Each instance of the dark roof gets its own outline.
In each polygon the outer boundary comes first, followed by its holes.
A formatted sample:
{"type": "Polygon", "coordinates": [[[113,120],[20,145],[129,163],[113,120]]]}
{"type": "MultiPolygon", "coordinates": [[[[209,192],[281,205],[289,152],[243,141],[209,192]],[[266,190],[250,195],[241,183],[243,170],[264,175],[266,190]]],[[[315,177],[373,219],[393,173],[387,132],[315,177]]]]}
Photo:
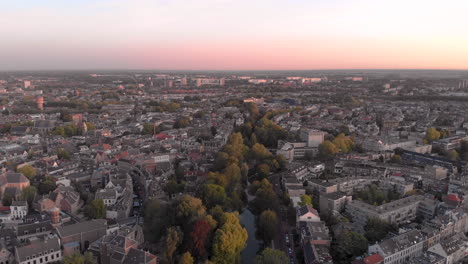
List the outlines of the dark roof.
{"type": "Polygon", "coordinates": [[[17,255],[19,257],[19,261],[22,262],[35,255],[38,257],[40,253],[44,254],[45,253],[50,253],[51,249],[53,252],[60,251],[60,246],[59,239],[56,237],[52,237],[54,238],[49,238],[45,240],[38,240],[34,241],[27,245],[20,247],[16,247],[17,255]]]}
{"type": "Polygon", "coordinates": [[[53,230],[53,228],[49,220],[44,222],[31,223],[27,223],[19,224],[17,227],[17,235],[20,236],[27,236],[36,234],[40,234],[44,232],[49,232],[53,230]]]}
{"type": "Polygon", "coordinates": [[[96,220],[92,220],[78,223],[71,225],[59,227],[58,226],[57,231],[58,233],[61,238],[84,232],[89,232],[103,228],[107,228],[107,220],[103,219],[94,219],[96,220]]]}
{"type": "Polygon", "coordinates": [[[8,183],[25,183],[30,181],[21,173],[7,173],[6,175],[6,179],[8,183]]]}

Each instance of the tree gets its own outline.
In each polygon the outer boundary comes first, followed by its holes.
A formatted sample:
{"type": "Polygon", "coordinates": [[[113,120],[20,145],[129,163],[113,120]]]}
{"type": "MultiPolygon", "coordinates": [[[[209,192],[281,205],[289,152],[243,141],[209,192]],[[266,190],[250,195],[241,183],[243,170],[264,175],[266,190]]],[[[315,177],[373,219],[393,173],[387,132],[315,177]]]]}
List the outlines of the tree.
{"type": "Polygon", "coordinates": [[[22,190],[22,194],[21,195],[22,199],[28,202],[29,206],[32,206],[33,203],[37,193],[37,191],[36,187],[32,186],[28,186],[22,190]]]}
{"type": "Polygon", "coordinates": [[[12,202],[14,197],[9,193],[8,192],[3,195],[3,197],[2,202],[3,206],[10,206],[12,202]]]}
{"type": "Polygon", "coordinates": [[[208,245],[209,245],[211,241],[210,242],[211,233],[213,228],[207,221],[203,220],[199,220],[194,224],[193,229],[194,230],[190,233],[191,243],[192,252],[197,256],[202,258],[206,256],[208,245]]]}
{"type": "Polygon", "coordinates": [[[251,149],[251,157],[256,160],[259,161],[271,158],[272,154],[266,149],[264,145],[257,143],[253,145],[251,149]]]}
{"type": "Polygon", "coordinates": [[[194,260],[191,254],[188,251],[184,253],[180,258],[178,262],[178,264],[193,264],[194,262],[194,260]]]}
{"type": "Polygon", "coordinates": [[[274,238],[275,239],[277,234],[278,229],[277,228],[279,223],[278,218],[275,212],[271,210],[264,210],[260,215],[258,219],[258,229],[257,231],[259,235],[268,246],[274,238]]]}
{"type": "Polygon", "coordinates": [[[347,153],[353,150],[354,145],[354,141],[349,137],[344,135],[343,133],[340,133],[332,142],[340,152],[345,153],[347,153]]]}
{"type": "Polygon", "coordinates": [[[457,160],[459,157],[460,156],[458,152],[454,149],[453,149],[449,151],[447,157],[452,160],[457,160]]]}
{"type": "Polygon", "coordinates": [[[56,189],[56,185],[52,177],[46,177],[44,180],[39,183],[38,188],[38,193],[42,195],[47,194],[56,189]]]}
{"type": "Polygon", "coordinates": [[[181,242],[183,237],[183,234],[178,227],[169,227],[165,240],[164,256],[167,262],[172,264],[174,262],[173,256],[181,242]]]}
{"type": "Polygon", "coordinates": [[[19,168],[18,167],[17,172],[21,173],[29,179],[31,180],[33,178],[37,175],[37,170],[33,167],[30,165],[26,165],[19,168]]]}
{"type": "Polygon", "coordinates": [[[333,252],[331,252],[333,257],[334,263],[343,264],[352,262],[357,256],[361,256],[363,253],[367,252],[368,247],[368,243],[365,237],[356,232],[349,231],[338,235],[334,241],[333,239],[333,244],[331,248],[333,252]]]}
{"type": "Polygon", "coordinates": [[[312,197],[309,195],[305,194],[300,197],[301,198],[301,202],[298,204],[301,206],[309,205],[312,206],[312,197]]]}
{"type": "Polygon", "coordinates": [[[154,134],[154,126],[156,126],[152,123],[145,123],[144,122],[142,131],[141,133],[146,135],[150,135],[154,134]]]}
{"type": "Polygon", "coordinates": [[[59,159],[66,160],[70,160],[71,157],[69,152],[62,148],[58,148],[57,151],[57,155],[59,159]]]}
{"type": "Polygon", "coordinates": [[[154,243],[158,242],[162,238],[169,226],[171,226],[173,222],[171,208],[168,204],[161,204],[158,200],[154,199],[149,201],[145,204],[144,213],[144,223],[145,239],[154,243]]]}
{"type": "Polygon", "coordinates": [[[258,176],[259,179],[267,178],[270,172],[270,168],[267,164],[263,163],[261,164],[259,164],[256,168],[256,172],[258,176]]]}
{"type": "Polygon", "coordinates": [[[282,251],[269,248],[265,248],[261,253],[261,254],[256,256],[254,262],[254,264],[288,264],[288,258],[286,254],[282,251]]]}
{"type": "Polygon", "coordinates": [[[206,209],[202,202],[202,200],[189,195],[185,195],[181,197],[176,201],[175,212],[175,220],[177,225],[184,225],[192,224],[193,222],[205,217],[206,213],[206,209]]]}
{"type": "Polygon", "coordinates": [[[366,238],[370,244],[374,244],[376,242],[381,240],[387,236],[389,232],[393,231],[397,231],[395,227],[388,223],[378,218],[372,218],[367,221],[365,228],[363,229],[366,230],[365,235],[366,238]]]}
{"type": "Polygon", "coordinates": [[[93,200],[85,209],[85,214],[88,218],[93,219],[101,219],[106,217],[106,207],[103,200],[101,199],[95,199],[97,200],[93,200]]]}
{"type": "Polygon", "coordinates": [[[428,143],[432,143],[430,142],[440,139],[441,135],[441,134],[437,129],[433,128],[428,128],[426,132],[426,135],[425,139],[428,143]]]}
{"type": "Polygon", "coordinates": [[[177,119],[173,126],[173,128],[177,129],[182,128],[188,127],[190,125],[190,121],[187,117],[184,117],[177,119]]]}
{"type": "Polygon", "coordinates": [[[225,219],[221,226],[216,231],[214,237],[213,244],[213,248],[212,261],[219,264],[226,264],[237,263],[239,260],[241,251],[245,248],[248,235],[246,229],[241,226],[239,220],[237,211],[234,213],[225,213],[225,219]]]}
{"type": "Polygon", "coordinates": [[[194,113],[193,117],[199,119],[204,117],[205,115],[206,114],[202,111],[196,111],[198,112],[194,113]]]}
{"type": "Polygon", "coordinates": [[[209,209],[217,205],[219,205],[223,207],[225,206],[228,199],[225,190],[222,186],[215,184],[204,184],[201,188],[201,189],[199,193],[200,197],[205,205],[209,209]]]}
{"type": "Polygon", "coordinates": [[[334,157],[339,151],[339,149],[331,142],[332,141],[326,140],[321,144],[319,146],[319,157],[323,159],[330,159],[334,157]]]}
{"type": "Polygon", "coordinates": [[[279,201],[278,197],[274,191],[272,185],[267,179],[263,179],[260,183],[257,190],[255,192],[255,198],[250,203],[250,207],[253,213],[258,215],[265,210],[275,210],[279,205],[279,201]]]}
{"type": "Polygon", "coordinates": [[[77,253],[67,256],[64,257],[63,262],[65,264],[96,264],[96,262],[91,252],[87,252],[82,255],[78,253],[77,253]]]}
{"type": "Polygon", "coordinates": [[[401,163],[402,159],[400,155],[396,154],[392,156],[390,160],[391,163],[401,163]]]}

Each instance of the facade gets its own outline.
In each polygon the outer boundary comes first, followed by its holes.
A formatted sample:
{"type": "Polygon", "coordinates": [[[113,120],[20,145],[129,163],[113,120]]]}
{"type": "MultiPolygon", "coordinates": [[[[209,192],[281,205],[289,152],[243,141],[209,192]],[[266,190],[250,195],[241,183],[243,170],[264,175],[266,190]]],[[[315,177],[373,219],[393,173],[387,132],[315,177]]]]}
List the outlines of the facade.
{"type": "Polygon", "coordinates": [[[62,256],[60,240],[55,236],[50,237],[46,237],[42,240],[35,240],[23,246],[15,247],[15,259],[18,264],[44,264],[58,262],[62,260],[62,256]]]}
{"type": "Polygon", "coordinates": [[[28,203],[25,201],[13,201],[10,207],[11,215],[12,219],[16,220],[23,219],[28,213],[28,203]]]}
{"type": "Polygon", "coordinates": [[[107,226],[107,221],[103,219],[97,219],[65,226],[57,227],[57,233],[59,236],[64,247],[72,248],[78,247],[80,252],[88,248],[91,243],[97,240],[106,234],[107,226]]]}
{"type": "Polygon", "coordinates": [[[445,138],[438,140],[432,142],[433,147],[437,147],[447,151],[460,148],[461,146],[462,141],[468,141],[468,136],[466,135],[456,135],[454,136],[445,138]]]}
{"type": "Polygon", "coordinates": [[[383,263],[388,264],[403,264],[408,263],[411,259],[422,255],[423,251],[423,244],[425,239],[421,233],[417,230],[413,230],[397,236],[390,239],[385,240],[375,245],[369,246],[368,253],[370,255],[378,253],[384,259],[383,263]]]}
{"type": "Polygon", "coordinates": [[[344,211],[346,204],[350,201],[352,201],[352,196],[349,196],[344,193],[340,192],[335,192],[333,193],[322,193],[321,192],[319,201],[321,214],[327,215],[331,216],[341,212],[344,211]]]}
{"type": "Polygon", "coordinates": [[[420,202],[425,199],[423,196],[417,195],[407,197],[385,204],[378,206],[371,205],[362,201],[357,200],[349,201],[346,206],[346,213],[350,215],[354,221],[364,226],[367,222],[368,219],[377,218],[392,224],[400,224],[405,222],[414,220],[416,217],[420,202]]]}

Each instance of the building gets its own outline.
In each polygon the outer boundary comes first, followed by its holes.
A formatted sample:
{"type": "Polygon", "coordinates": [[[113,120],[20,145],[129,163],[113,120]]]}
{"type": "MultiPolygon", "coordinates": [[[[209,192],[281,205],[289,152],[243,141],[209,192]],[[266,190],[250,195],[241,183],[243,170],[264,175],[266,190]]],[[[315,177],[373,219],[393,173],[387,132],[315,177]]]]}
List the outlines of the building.
{"type": "Polygon", "coordinates": [[[61,247],[59,238],[55,236],[47,236],[43,239],[34,240],[23,246],[15,247],[15,257],[16,263],[21,264],[45,264],[49,263],[60,262],[62,259],[61,247]]]}
{"type": "Polygon", "coordinates": [[[411,259],[416,257],[422,255],[423,251],[423,244],[425,239],[423,235],[419,231],[415,230],[410,231],[405,233],[389,239],[383,241],[374,245],[369,246],[368,250],[368,254],[371,255],[378,253],[384,260],[384,264],[401,264],[408,263],[411,259]]]}
{"type": "Polygon", "coordinates": [[[30,186],[30,182],[28,178],[27,178],[21,173],[16,173],[8,172],[0,175],[0,192],[2,196],[3,197],[7,191],[13,197],[18,198],[22,190],[27,187],[30,186]]]}
{"type": "Polygon", "coordinates": [[[59,236],[64,247],[68,248],[69,252],[74,252],[78,251],[81,252],[88,248],[91,243],[97,240],[106,234],[107,228],[107,221],[104,219],[96,219],[94,220],[87,221],[65,226],[57,227],[57,233],[59,236]]]}
{"type": "Polygon", "coordinates": [[[17,220],[22,219],[28,214],[28,203],[25,201],[12,201],[12,203],[10,207],[11,213],[11,217],[13,220],[17,220]]]}
{"type": "Polygon", "coordinates": [[[302,129],[299,135],[301,140],[306,142],[307,143],[307,147],[312,148],[318,148],[319,145],[323,143],[326,133],[322,131],[310,129],[302,129]]]}
{"type": "Polygon", "coordinates": [[[447,151],[450,150],[455,149],[459,149],[461,146],[462,141],[468,141],[468,135],[457,135],[445,138],[434,141],[432,143],[433,148],[440,148],[447,151]]]}
{"type": "Polygon", "coordinates": [[[308,241],[315,245],[323,245],[330,246],[331,238],[329,230],[324,221],[303,221],[298,223],[298,231],[299,231],[302,243],[308,241]]]}
{"type": "Polygon", "coordinates": [[[335,215],[344,211],[346,204],[350,201],[352,201],[352,196],[348,196],[346,193],[340,192],[334,192],[332,193],[322,193],[321,192],[319,201],[321,214],[330,216],[335,215]]]}
{"type": "Polygon", "coordinates": [[[413,195],[385,204],[379,206],[371,205],[365,202],[357,200],[349,201],[346,205],[346,213],[352,217],[353,221],[362,225],[363,226],[366,224],[368,219],[377,218],[392,224],[398,224],[414,220],[416,217],[420,202],[425,199],[423,196],[417,195],[413,195]]]}
{"type": "Polygon", "coordinates": [[[304,206],[298,207],[296,210],[296,221],[297,223],[302,222],[320,222],[320,218],[317,211],[311,206],[310,205],[306,205],[304,206]]]}
{"type": "Polygon", "coordinates": [[[467,248],[467,241],[463,234],[457,234],[454,236],[452,236],[429,248],[428,251],[429,252],[436,254],[446,259],[446,264],[450,264],[457,263],[465,257],[467,248]]]}

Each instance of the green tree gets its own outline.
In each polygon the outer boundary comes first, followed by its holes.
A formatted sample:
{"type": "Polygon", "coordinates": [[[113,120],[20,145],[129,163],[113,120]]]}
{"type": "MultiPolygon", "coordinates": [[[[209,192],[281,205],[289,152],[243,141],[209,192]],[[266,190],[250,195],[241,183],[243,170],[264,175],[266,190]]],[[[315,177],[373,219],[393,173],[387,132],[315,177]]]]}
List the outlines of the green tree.
{"type": "Polygon", "coordinates": [[[391,163],[396,163],[398,164],[402,162],[402,159],[400,155],[396,154],[392,156],[390,160],[391,163]]]}
{"type": "Polygon", "coordinates": [[[237,263],[239,260],[241,251],[245,248],[248,235],[246,229],[241,226],[238,217],[238,213],[225,213],[225,219],[215,233],[213,243],[213,248],[212,261],[218,264],[228,264],[237,263]]]}
{"type": "Polygon", "coordinates": [[[9,193],[5,193],[3,196],[2,202],[3,206],[10,206],[12,202],[14,197],[9,193]]]}
{"type": "Polygon", "coordinates": [[[106,217],[106,207],[103,200],[101,199],[95,199],[97,200],[93,200],[85,209],[85,214],[88,218],[93,219],[101,219],[106,217]]]}
{"type": "Polygon", "coordinates": [[[223,208],[228,200],[225,190],[222,186],[215,184],[204,184],[199,192],[199,195],[203,202],[206,206],[209,209],[217,205],[219,205],[223,208]]]}
{"type": "Polygon", "coordinates": [[[155,127],[154,129],[155,124],[151,123],[145,123],[144,122],[142,131],[141,133],[145,135],[150,135],[154,134],[155,127]]]}
{"type": "Polygon", "coordinates": [[[271,158],[272,156],[272,154],[266,149],[264,145],[257,143],[253,145],[251,149],[251,157],[254,159],[259,161],[271,158]]]}
{"type": "Polygon", "coordinates": [[[201,199],[193,197],[189,195],[185,195],[181,197],[176,201],[175,212],[176,225],[184,225],[191,224],[196,221],[206,216],[206,209],[203,204],[201,199]]]}
{"type": "Polygon", "coordinates": [[[28,186],[22,190],[22,194],[21,195],[22,199],[28,202],[29,206],[32,206],[33,203],[37,193],[37,191],[36,187],[32,186],[28,186]]]}
{"type": "Polygon", "coordinates": [[[396,231],[398,231],[396,227],[384,221],[377,218],[372,218],[367,221],[365,228],[363,229],[366,230],[365,235],[366,238],[370,244],[373,244],[383,239],[387,236],[389,232],[396,231]]]}
{"type": "Polygon", "coordinates": [[[289,263],[287,255],[282,251],[269,248],[265,248],[261,253],[261,254],[256,256],[254,262],[254,264],[287,264],[289,263]]]}
{"type": "Polygon", "coordinates": [[[256,168],[256,172],[258,176],[259,179],[267,178],[270,172],[270,166],[268,164],[262,163],[263,164],[259,164],[256,168]]]}
{"type": "Polygon", "coordinates": [[[265,244],[269,245],[273,239],[275,239],[277,235],[279,222],[278,218],[275,212],[271,210],[264,210],[260,215],[258,219],[258,229],[257,231],[259,235],[265,243],[265,244]]]}
{"type": "Polygon", "coordinates": [[[145,204],[144,213],[144,224],[145,240],[155,243],[159,241],[162,238],[169,226],[171,226],[173,222],[171,208],[169,204],[161,204],[158,200],[154,199],[149,201],[145,204]]]}
{"type": "Polygon", "coordinates": [[[298,204],[301,206],[310,205],[311,207],[313,203],[312,202],[312,197],[309,195],[305,194],[300,197],[301,198],[301,202],[298,204]]]}
{"type": "Polygon", "coordinates": [[[177,119],[173,126],[173,128],[177,129],[182,128],[188,127],[190,125],[190,121],[187,117],[184,117],[177,119]]]}
{"type": "Polygon", "coordinates": [[[347,264],[352,262],[357,256],[361,256],[363,253],[367,252],[368,247],[368,243],[365,237],[356,232],[348,231],[338,236],[334,239],[332,244],[331,251],[334,263],[343,264],[347,264]]]}
{"type": "Polygon", "coordinates": [[[58,148],[57,151],[57,155],[59,159],[66,160],[70,160],[71,156],[69,152],[62,148],[58,148]]]}
{"type": "Polygon", "coordinates": [[[65,264],[96,264],[96,262],[91,252],[87,252],[82,255],[82,254],[77,253],[67,256],[64,257],[63,262],[65,264]]]}
{"type": "Polygon", "coordinates": [[[460,156],[458,152],[454,149],[453,149],[449,151],[447,157],[452,160],[458,160],[458,159],[460,156]]]}
{"type": "Polygon", "coordinates": [[[331,142],[332,141],[326,140],[321,144],[319,146],[319,157],[323,159],[330,159],[334,157],[339,151],[339,149],[331,142]]]}
{"type": "Polygon", "coordinates": [[[428,128],[426,132],[426,136],[425,139],[428,143],[432,143],[430,142],[440,139],[441,135],[439,131],[437,129],[433,128],[428,128]]]}
{"type": "Polygon", "coordinates": [[[32,179],[37,175],[37,170],[33,167],[30,165],[26,165],[19,168],[18,167],[17,172],[21,173],[29,179],[31,180],[32,179]]]}
{"type": "Polygon", "coordinates": [[[39,183],[38,188],[38,193],[42,195],[47,194],[56,189],[56,185],[52,177],[46,177],[44,180],[39,183]]]}
{"type": "Polygon", "coordinates": [[[181,243],[183,238],[183,234],[178,227],[169,227],[164,243],[165,246],[164,251],[164,256],[167,262],[172,264],[173,262],[174,264],[174,254],[181,243]]]}
{"type": "Polygon", "coordinates": [[[184,253],[180,258],[178,262],[178,264],[193,264],[194,262],[194,260],[191,254],[188,251],[184,253]]]}

